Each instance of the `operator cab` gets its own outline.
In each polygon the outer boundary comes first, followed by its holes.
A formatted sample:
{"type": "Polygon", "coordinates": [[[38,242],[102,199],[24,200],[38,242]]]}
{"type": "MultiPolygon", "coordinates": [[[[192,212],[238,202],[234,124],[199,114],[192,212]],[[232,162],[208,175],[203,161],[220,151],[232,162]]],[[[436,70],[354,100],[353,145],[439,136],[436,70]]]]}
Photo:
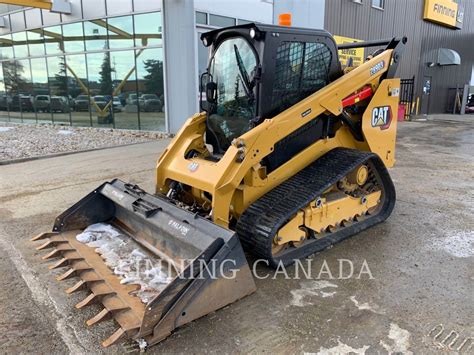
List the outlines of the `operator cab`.
{"type": "Polygon", "coordinates": [[[335,41],[329,33],[323,30],[319,30],[256,24],[253,23],[210,31],[201,36],[204,45],[210,48],[210,57],[207,71],[201,77],[201,108],[207,112],[207,123],[206,140],[213,148],[213,155],[222,155],[231,144],[232,140],[240,136],[266,119],[273,117],[322,88],[342,75],[335,41]]]}

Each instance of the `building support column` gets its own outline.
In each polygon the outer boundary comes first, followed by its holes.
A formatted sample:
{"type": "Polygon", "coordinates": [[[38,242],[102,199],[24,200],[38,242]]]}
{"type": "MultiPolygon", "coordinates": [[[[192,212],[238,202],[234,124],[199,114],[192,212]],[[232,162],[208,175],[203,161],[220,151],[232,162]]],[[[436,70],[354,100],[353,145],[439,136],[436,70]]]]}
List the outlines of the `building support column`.
{"type": "Polygon", "coordinates": [[[187,119],[196,112],[198,93],[198,80],[197,76],[195,47],[196,33],[194,7],[194,0],[162,0],[163,32],[165,94],[166,122],[166,130],[171,133],[176,133],[187,119]]]}

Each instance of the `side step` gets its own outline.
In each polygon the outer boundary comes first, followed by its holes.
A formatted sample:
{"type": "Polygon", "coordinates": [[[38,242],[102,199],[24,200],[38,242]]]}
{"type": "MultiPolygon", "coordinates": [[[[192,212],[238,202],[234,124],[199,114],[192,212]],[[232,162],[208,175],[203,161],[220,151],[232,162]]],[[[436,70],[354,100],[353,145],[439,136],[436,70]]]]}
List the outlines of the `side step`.
{"type": "Polygon", "coordinates": [[[107,319],[113,319],[118,325],[118,329],[101,344],[107,347],[126,337],[153,345],[166,338],[175,329],[254,292],[256,287],[238,238],[234,233],[198,216],[179,208],[162,198],[148,194],[137,186],[116,180],[103,184],[58,217],[51,233],[44,233],[34,237],[33,241],[42,241],[37,250],[49,249],[43,260],[54,260],[49,269],[66,268],[57,279],[61,281],[76,277],[77,283],[66,290],[67,294],[84,290],[88,292],[84,300],[77,304],[76,308],[80,309],[94,302],[102,304],[103,309],[85,323],[90,326],[107,319]],[[89,226],[97,223],[108,223],[153,255],[174,268],[176,276],[160,293],[146,304],[134,294],[140,286],[122,284],[121,279],[106,264],[96,249],[77,240],[76,236],[89,226]]]}

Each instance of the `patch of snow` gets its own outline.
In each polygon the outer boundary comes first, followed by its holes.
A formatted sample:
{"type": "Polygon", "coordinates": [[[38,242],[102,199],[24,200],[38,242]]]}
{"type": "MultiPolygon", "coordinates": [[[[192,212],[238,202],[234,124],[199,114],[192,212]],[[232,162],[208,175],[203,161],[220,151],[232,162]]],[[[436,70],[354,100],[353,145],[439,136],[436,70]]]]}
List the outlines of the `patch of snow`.
{"type": "Polygon", "coordinates": [[[75,132],[68,130],[60,130],[59,129],[58,134],[65,135],[71,135],[75,134],[75,132]]]}
{"type": "Polygon", "coordinates": [[[334,296],[336,293],[337,292],[327,292],[321,291],[321,293],[320,291],[321,295],[323,298],[330,297],[334,296]]]}
{"type": "Polygon", "coordinates": [[[457,231],[452,233],[448,235],[444,238],[440,240],[436,240],[433,244],[434,247],[439,250],[443,250],[453,256],[460,258],[466,258],[474,256],[474,230],[467,231],[457,231]]]}
{"type": "Polygon", "coordinates": [[[397,354],[401,353],[407,355],[414,354],[408,350],[410,346],[410,334],[407,330],[400,328],[396,323],[391,323],[388,338],[392,340],[394,344],[390,345],[381,340],[380,343],[389,354],[397,354]]]}
{"type": "Polygon", "coordinates": [[[332,355],[349,354],[353,354],[364,355],[369,348],[370,347],[369,345],[365,345],[360,348],[354,348],[348,345],[343,343],[338,339],[338,345],[334,347],[330,348],[327,348],[321,347],[320,350],[315,354],[320,355],[332,355]]]}
{"type": "Polygon", "coordinates": [[[0,127],[0,132],[5,132],[9,131],[13,129],[13,127],[0,127]]]}
{"type": "Polygon", "coordinates": [[[325,281],[308,281],[301,283],[301,289],[295,290],[290,290],[293,298],[290,302],[291,305],[299,307],[303,307],[313,305],[313,303],[305,300],[306,297],[315,296],[326,297],[330,297],[334,296],[337,292],[326,292],[321,290],[328,288],[335,288],[339,287],[335,284],[325,281]]]}
{"type": "Polygon", "coordinates": [[[355,297],[356,296],[351,296],[350,299],[359,310],[367,310],[377,314],[384,314],[386,313],[382,310],[381,310],[379,306],[374,304],[373,306],[369,305],[369,303],[368,302],[364,303],[361,304],[355,297]]]}
{"type": "Polygon", "coordinates": [[[90,247],[96,248],[96,252],[101,255],[107,265],[115,274],[121,278],[120,284],[135,284],[140,285],[140,289],[136,293],[143,303],[147,303],[160,293],[175,276],[170,274],[166,263],[162,264],[159,258],[149,253],[129,237],[122,234],[119,230],[108,224],[98,223],[89,226],[81,233],[76,236],[77,241],[85,244],[90,247]]]}

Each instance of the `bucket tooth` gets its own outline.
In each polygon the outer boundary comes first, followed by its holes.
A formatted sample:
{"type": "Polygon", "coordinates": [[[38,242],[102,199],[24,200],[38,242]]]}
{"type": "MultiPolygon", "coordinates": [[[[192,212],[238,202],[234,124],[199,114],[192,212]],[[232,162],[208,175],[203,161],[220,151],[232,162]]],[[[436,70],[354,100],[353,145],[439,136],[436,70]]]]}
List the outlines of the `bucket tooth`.
{"type": "Polygon", "coordinates": [[[52,258],[57,257],[60,252],[64,252],[71,251],[75,250],[66,242],[63,241],[59,242],[51,242],[54,243],[59,243],[61,244],[57,245],[55,249],[46,255],[41,258],[44,260],[52,258]]]}
{"type": "Polygon", "coordinates": [[[60,251],[61,250],[55,249],[53,250],[47,254],[43,256],[42,255],[42,260],[45,260],[57,257],[58,255],[59,257],[60,251]]]}
{"type": "Polygon", "coordinates": [[[103,310],[96,315],[90,319],[86,321],[86,324],[89,326],[95,325],[97,323],[107,319],[109,316],[110,318],[110,313],[105,307],[103,310]]]}
{"type": "Polygon", "coordinates": [[[96,298],[98,296],[93,293],[91,293],[83,300],[75,305],[76,308],[79,309],[83,308],[84,307],[90,305],[96,298]]]}
{"type": "Polygon", "coordinates": [[[126,332],[123,328],[119,328],[118,330],[114,332],[111,336],[101,343],[103,347],[108,347],[114,344],[121,339],[123,335],[124,336],[126,332]]]}
{"type": "Polygon", "coordinates": [[[56,235],[56,233],[46,232],[47,233],[42,233],[37,235],[29,240],[33,241],[36,241],[45,239],[50,237],[54,235],[56,235]]]}
{"type": "Polygon", "coordinates": [[[56,278],[57,281],[62,281],[71,277],[73,277],[76,272],[77,271],[73,268],[71,268],[61,275],[56,278]]]}
{"type": "Polygon", "coordinates": [[[69,262],[67,258],[63,257],[65,258],[63,258],[54,264],[49,266],[49,269],[55,269],[57,268],[66,266],[68,263],[69,262]]]}
{"type": "Polygon", "coordinates": [[[66,292],[67,294],[71,294],[82,289],[85,285],[86,284],[84,280],[80,280],[73,286],[67,289],[66,292]]]}
{"type": "MultiPolygon", "coordinates": [[[[61,240],[63,239],[56,240],[52,238],[51,238],[43,244],[37,247],[36,246],[36,250],[41,250],[54,247],[57,246],[63,245],[69,243],[65,240],[61,240]]],[[[67,247],[62,250],[71,250],[70,246],[68,249],[67,247]]]]}

